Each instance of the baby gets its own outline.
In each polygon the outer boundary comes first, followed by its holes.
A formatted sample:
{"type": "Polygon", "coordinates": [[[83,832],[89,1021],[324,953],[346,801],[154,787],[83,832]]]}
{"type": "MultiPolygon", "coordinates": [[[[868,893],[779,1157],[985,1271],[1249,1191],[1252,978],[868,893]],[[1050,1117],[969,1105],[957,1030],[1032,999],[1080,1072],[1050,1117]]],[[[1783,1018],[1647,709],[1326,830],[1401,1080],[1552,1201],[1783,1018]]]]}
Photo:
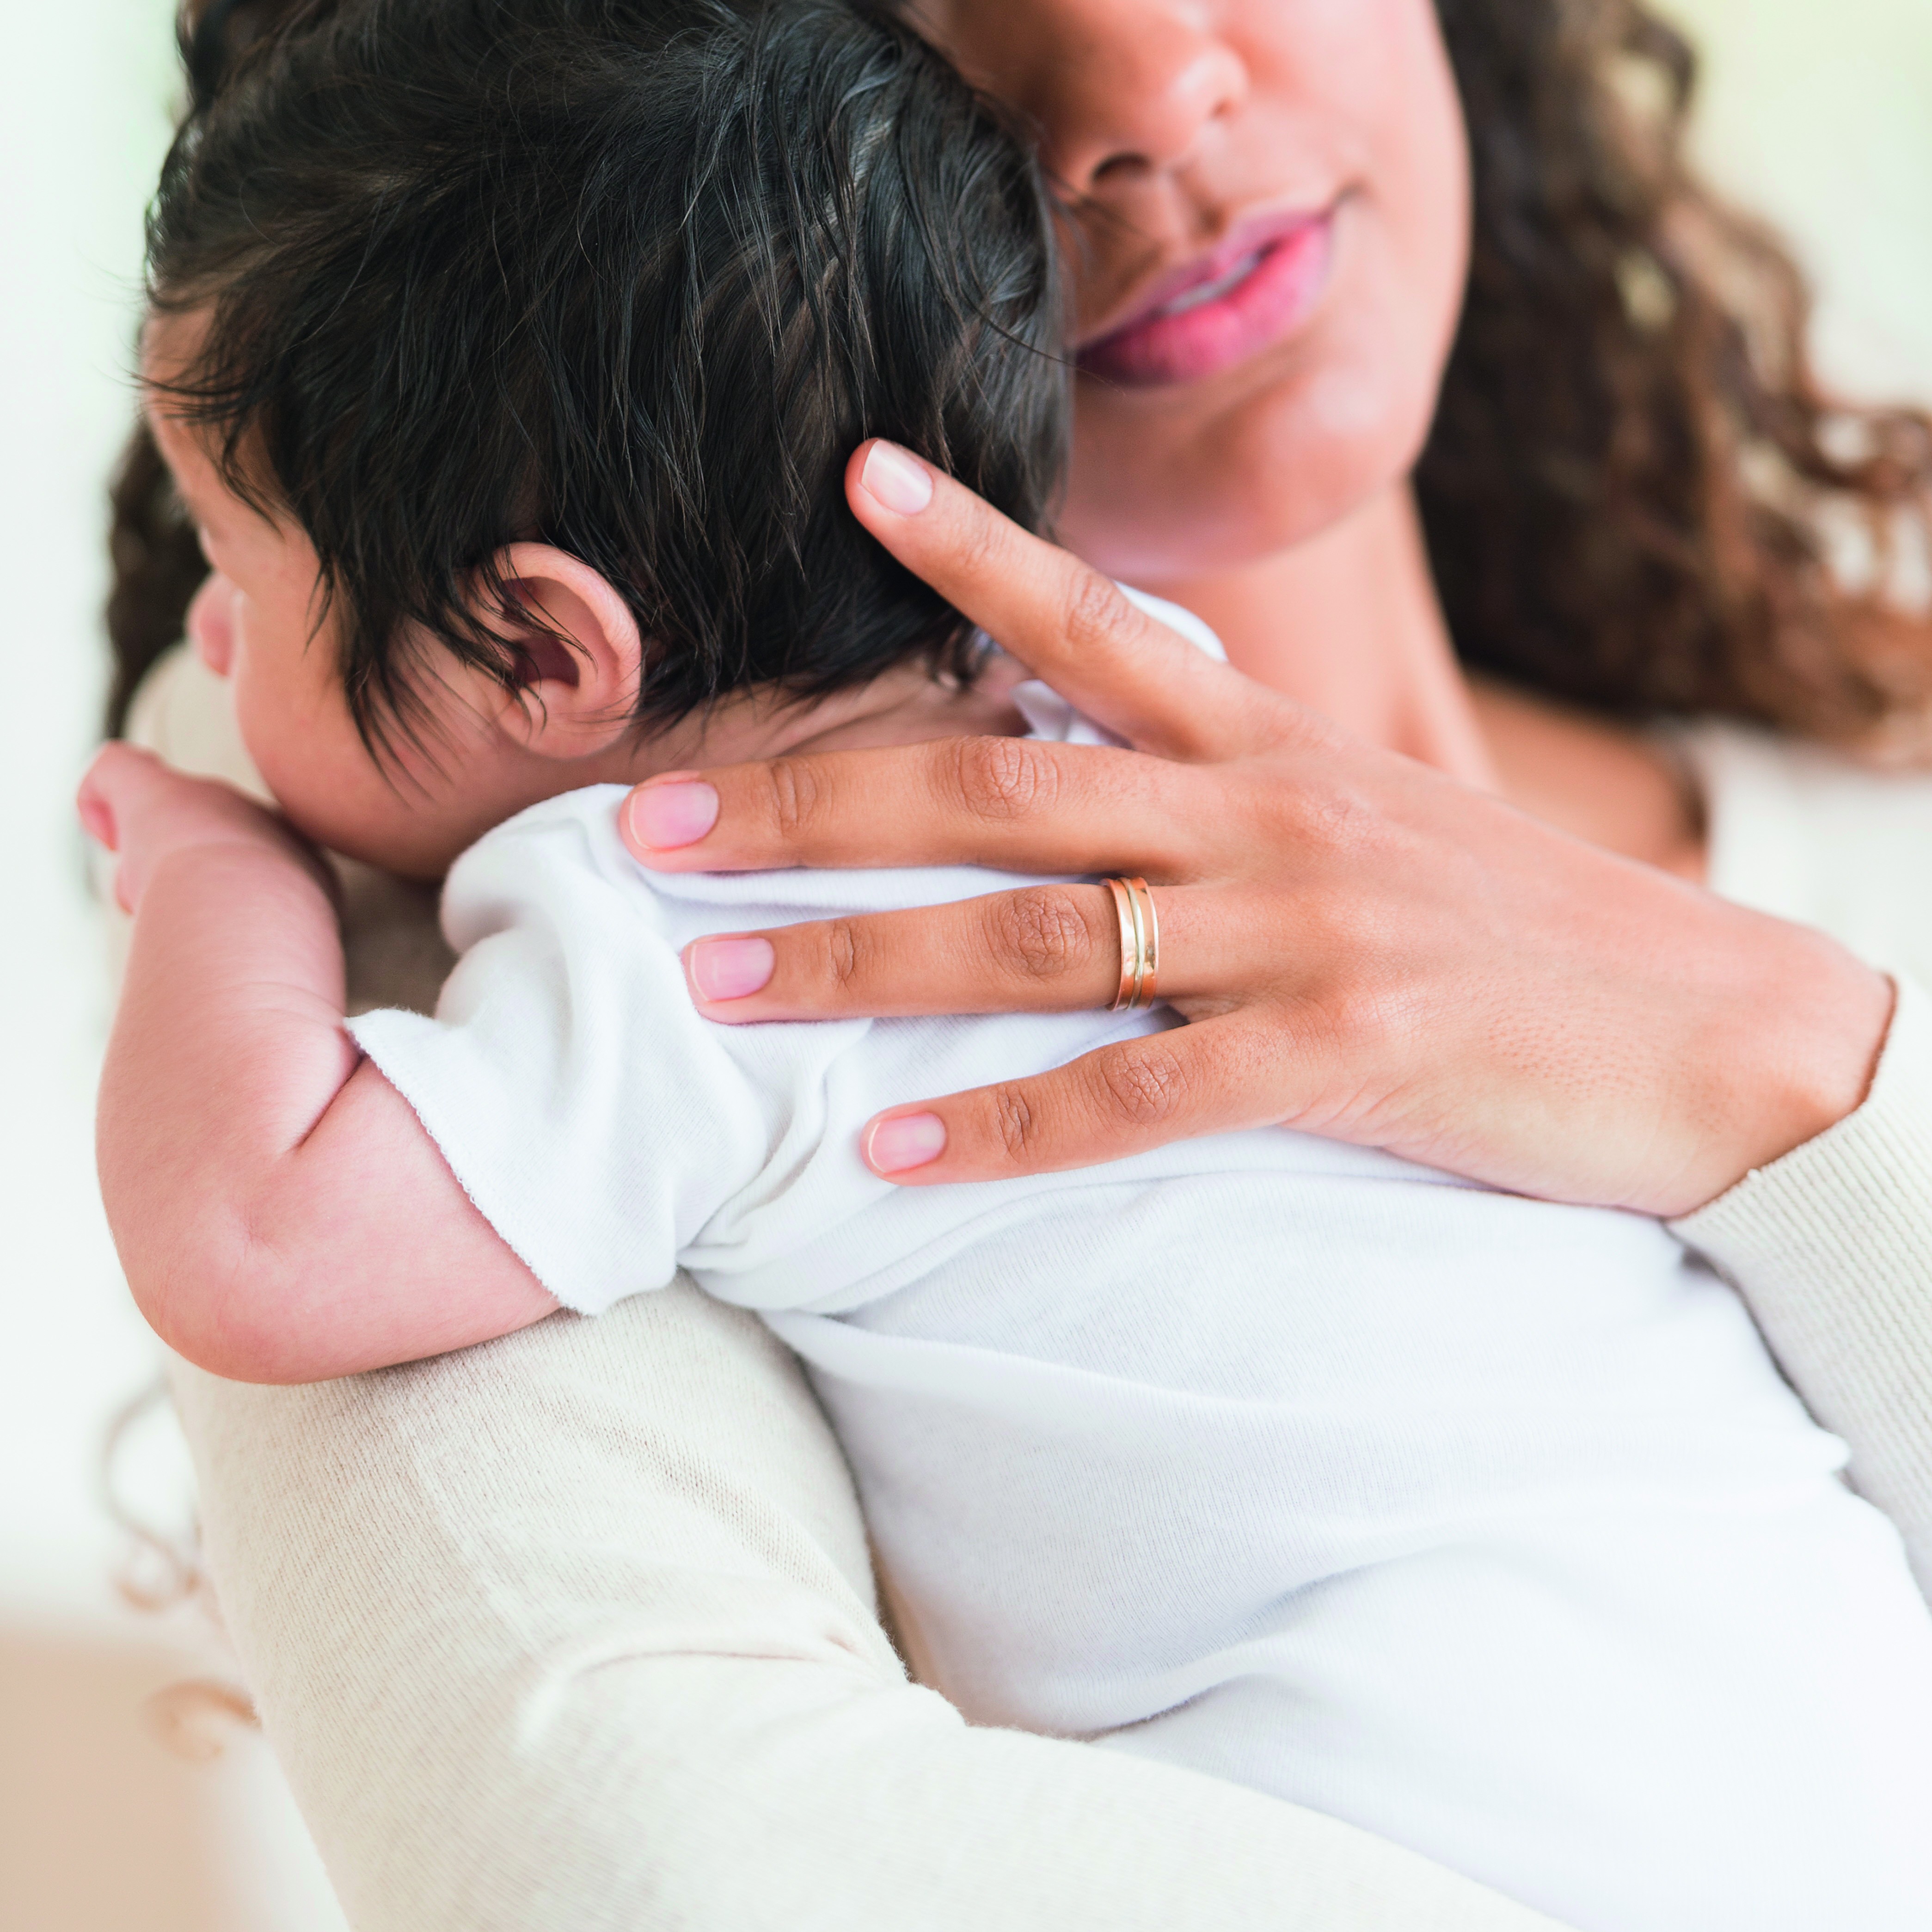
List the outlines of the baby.
{"type": "Polygon", "coordinates": [[[859,1130],[883,1106],[1049,1067],[1175,1021],[1165,1011],[726,1028],[700,1016],[682,962],[693,940],[796,920],[962,898],[1012,882],[971,871],[721,876],[648,872],[620,841],[619,807],[640,778],[786,750],[1000,732],[1099,738],[867,539],[841,493],[934,465],[1037,530],[1060,470],[1066,422],[1049,211],[1022,150],[953,73],[889,18],[816,0],[363,0],[263,46],[171,155],[152,219],[150,415],[214,568],[191,625],[287,821],[116,748],[82,792],[136,925],[102,1102],[102,1178],[134,1292],[164,1337],[208,1367],[266,1380],[326,1377],[406,1360],[665,1286],[678,1270],[764,1318],[806,1360],[850,1458],[914,1660],[971,1715],[1179,1762],[1352,1820],[1599,1932],[1917,1932],[1932,1915],[1932,1627],[1890,1526],[1841,1484],[1842,1447],[1808,1421],[1732,1294],[1650,1220],[1504,1196],[1377,1153],[1276,1130],[1195,1140],[1092,1171],[974,1186],[894,1189],[861,1160],[859,1130]],[[344,1013],[341,952],[325,872],[288,824],[328,847],[447,883],[442,916],[460,959],[435,1016],[344,1013]]]}

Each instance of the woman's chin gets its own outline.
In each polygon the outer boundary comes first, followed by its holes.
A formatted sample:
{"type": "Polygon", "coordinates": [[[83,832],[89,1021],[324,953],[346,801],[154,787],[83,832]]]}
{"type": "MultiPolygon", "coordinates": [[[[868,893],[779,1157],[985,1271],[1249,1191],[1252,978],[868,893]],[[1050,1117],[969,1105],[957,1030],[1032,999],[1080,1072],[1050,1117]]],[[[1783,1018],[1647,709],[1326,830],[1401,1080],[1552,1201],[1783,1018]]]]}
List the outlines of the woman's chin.
{"type": "Polygon", "coordinates": [[[1455,304],[1446,291],[1416,277],[1366,208],[1350,202],[1336,224],[1336,246],[1314,310],[1293,336],[1198,380],[1129,386],[1086,369],[1078,380],[1075,448],[1067,502],[1058,522],[1064,540],[1097,566],[1128,580],[1174,580],[1245,568],[1316,538],[1409,474],[1426,440],[1455,322],[1455,304]]]}
{"type": "Polygon", "coordinates": [[[1408,476],[1429,429],[1427,399],[1402,407],[1396,398],[1332,378],[1327,379],[1184,433],[1162,436],[1149,424],[1096,422],[1092,412],[1080,427],[1067,501],[1057,521],[1062,541],[1094,566],[1130,582],[1172,582],[1244,569],[1311,542],[1408,476]]]}

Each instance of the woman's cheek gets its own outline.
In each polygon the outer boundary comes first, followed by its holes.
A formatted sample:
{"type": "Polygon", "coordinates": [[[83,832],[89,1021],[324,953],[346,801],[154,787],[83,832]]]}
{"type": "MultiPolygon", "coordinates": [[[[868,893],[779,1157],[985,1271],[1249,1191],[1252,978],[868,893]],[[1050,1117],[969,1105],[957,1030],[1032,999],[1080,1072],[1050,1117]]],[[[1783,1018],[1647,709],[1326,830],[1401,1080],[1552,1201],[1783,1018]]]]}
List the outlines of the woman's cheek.
{"type": "Polygon", "coordinates": [[[1421,29],[1404,38],[1400,76],[1394,74],[1388,104],[1400,110],[1383,115],[1377,127],[1376,148],[1384,216],[1408,322],[1419,336],[1432,395],[1439,385],[1463,305],[1471,252],[1473,189],[1467,125],[1461,98],[1433,10],[1418,0],[1401,0],[1419,8],[1424,17],[1421,29]]]}

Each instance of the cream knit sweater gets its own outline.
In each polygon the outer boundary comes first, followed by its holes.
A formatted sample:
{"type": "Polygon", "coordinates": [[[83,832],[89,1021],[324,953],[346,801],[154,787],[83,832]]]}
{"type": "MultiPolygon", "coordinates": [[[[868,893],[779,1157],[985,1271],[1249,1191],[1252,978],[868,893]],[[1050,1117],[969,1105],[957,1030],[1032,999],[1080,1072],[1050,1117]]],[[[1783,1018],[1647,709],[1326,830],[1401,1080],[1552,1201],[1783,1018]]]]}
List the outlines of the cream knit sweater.
{"type": "MultiPolygon", "coordinates": [[[[795,1366],[755,1321],[680,1286],[587,1323],[567,1316],[468,1352],[339,1383],[280,1390],[224,1384],[179,1365],[175,1387],[200,1470],[208,1556],[226,1616],[268,1728],[358,1932],[1531,1932],[1549,1922],[1354,1828],[1176,1768],[1058,1740],[972,1727],[906,1677],[878,1619],[862,1526],[839,1454],[795,1366]]],[[[1932,1002],[1914,978],[1932,979],[1932,780],[1874,778],[1821,754],[1731,730],[1684,738],[1711,802],[1717,889],[1838,933],[1899,979],[1901,999],[1873,1094],[1861,1112],[1679,1226],[1742,1289],[1790,1376],[1821,1418],[1851,1441],[1857,1480],[1905,1529],[1922,1579],[1932,1568],[1932,1002]]],[[[358,1004],[429,1002],[442,966],[426,898],[360,876],[350,883],[352,964],[358,1004]]],[[[188,768],[248,777],[218,689],[181,655],[150,680],[136,734],[188,768]]]]}

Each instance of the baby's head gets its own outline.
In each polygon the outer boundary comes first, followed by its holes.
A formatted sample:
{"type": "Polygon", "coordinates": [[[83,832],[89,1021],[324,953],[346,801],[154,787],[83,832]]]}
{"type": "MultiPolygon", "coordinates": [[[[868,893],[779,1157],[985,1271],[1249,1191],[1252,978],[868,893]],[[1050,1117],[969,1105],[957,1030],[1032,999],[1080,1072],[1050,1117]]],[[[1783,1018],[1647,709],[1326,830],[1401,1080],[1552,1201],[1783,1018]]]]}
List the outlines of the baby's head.
{"type": "Polygon", "coordinates": [[[879,682],[970,676],[971,627],[867,537],[845,505],[841,477],[857,444],[884,435],[951,472],[1024,526],[1040,527],[1064,466],[1067,409],[1048,207],[1024,151],[942,59],[880,12],[833,0],[341,0],[255,48],[176,143],[150,218],[151,314],[143,350],[151,417],[215,567],[190,620],[205,656],[232,675],[244,739],[269,786],[303,829],[342,850],[430,873],[484,828],[535,799],[598,779],[760,752],[770,722],[879,682]]]}

